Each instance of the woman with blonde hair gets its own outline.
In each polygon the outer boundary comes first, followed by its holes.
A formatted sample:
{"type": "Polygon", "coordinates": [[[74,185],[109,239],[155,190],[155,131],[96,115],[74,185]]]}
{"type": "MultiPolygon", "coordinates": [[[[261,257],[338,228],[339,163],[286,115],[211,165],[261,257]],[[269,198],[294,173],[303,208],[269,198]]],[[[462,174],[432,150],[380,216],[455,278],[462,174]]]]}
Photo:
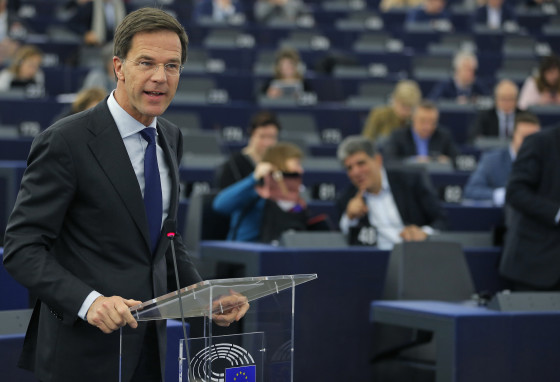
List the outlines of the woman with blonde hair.
{"type": "Polygon", "coordinates": [[[43,53],[36,47],[31,45],[23,45],[16,52],[13,60],[10,66],[4,69],[0,72],[0,91],[5,91],[17,88],[25,88],[30,85],[37,86],[42,91],[44,90],[45,80],[44,74],[40,67],[42,60],[43,53]]]}
{"type": "Polygon", "coordinates": [[[372,109],[370,112],[363,129],[362,135],[370,139],[375,140],[389,136],[394,130],[407,125],[410,120],[413,110],[420,102],[422,98],[421,90],[416,82],[411,80],[403,80],[398,82],[391,96],[391,100],[390,104],[372,109]]]}

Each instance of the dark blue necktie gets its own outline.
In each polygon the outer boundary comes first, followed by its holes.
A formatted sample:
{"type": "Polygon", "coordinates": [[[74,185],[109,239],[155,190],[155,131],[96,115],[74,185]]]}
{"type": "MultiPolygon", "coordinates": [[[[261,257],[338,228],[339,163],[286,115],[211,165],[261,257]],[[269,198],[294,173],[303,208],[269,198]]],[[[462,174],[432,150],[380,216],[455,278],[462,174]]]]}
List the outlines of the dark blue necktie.
{"type": "Polygon", "coordinates": [[[139,132],[148,143],[145,153],[144,164],[144,177],[145,181],[144,196],[144,201],[150,235],[150,240],[152,253],[155,253],[161,231],[162,209],[162,196],[160,176],[157,159],[156,140],[156,130],[153,128],[146,128],[139,132]]]}

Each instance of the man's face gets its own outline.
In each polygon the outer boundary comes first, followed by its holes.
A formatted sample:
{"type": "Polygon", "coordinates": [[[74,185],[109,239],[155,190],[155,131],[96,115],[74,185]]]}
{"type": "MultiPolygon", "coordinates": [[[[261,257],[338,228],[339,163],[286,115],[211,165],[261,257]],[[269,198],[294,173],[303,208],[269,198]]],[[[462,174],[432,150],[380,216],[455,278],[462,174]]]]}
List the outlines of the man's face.
{"type": "Polygon", "coordinates": [[[118,79],[115,97],[120,106],[138,121],[145,125],[149,125],[155,117],[163,114],[171,102],[175,94],[180,76],[171,76],[165,72],[163,65],[170,63],[181,65],[181,44],[178,35],[171,31],[161,30],[163,31],[137,33],[133,38],[131,48],[128,53],[126,59],[122,60],[116,57],[113,60],[118,79]],[[158,64],[157,71],[143,71],[139,63],[147,63],[158,64]]]}
{"type": "Polygon", "coordinates": [[[43,58],[39,55],[34,55],[28,57],[22,61],[19,71],[19,78],[23,80],[28,80],[33,78],[37,73],[40,67],[43,58]]]}
{"type": "Polygon", "coordinates": [[[262,157],[266,149],[276,144],[278,139],[278,129],[276,125],[270,124],[271,125],[260,126],[255,128],[249,140],[249,146],[262,157]]]}
{"type": "Polygon", "coordinates": [[[410,106],[405,104],[398,100],[394,100],[393,103],[393,108],[398,117],[403,120],[408,120],[410,117],[412,113],[413,108],[410,106]]]}
{"type": "Polygon", "coordinates": [[[413,115],[413,120],[412,127],[414,131],[420,138],[425,139],[431,137],[436,128],[438,123],[439,113],[437,109],[430,109],[419,107],[415,111],[413,115]]]}
{"type": "Polygon", "coordinates": [[[516,107],[517,103],[517,99],[518,91],[513,84],[504,83],[497,88],[495,98],[496,107],[498,110],[508,114],[514,111],[516,107]]]}
{"type": "Polygon", "coordinates": [[[382,158],[379,154],[371,157],[364,152],[357,152],[347,157],[344,161],[344,166],[347,172],[347,174],[350,180],[355,187],[361,190],[375,191],[379,189],[381,185],[381,178],[382,158]]]}
{"type": "Polygon", "coordinates": [[[517,152],[521,146],[525,138],[530,135],[540,131],[540,125],[528,122],[518,122],[516,126],[514,134],[512,139],[512,143],[514,151],[517,152]]]}
{"type": "Polygon", "coordinates": [[[488,6],[492,8],[497,9],[501,8],[502,4],[503,4],[503,0],[488,0],[487,3],[488,6]]]}
{"type": "Polygon", "coordinates": [[[445,0],[425,0],[424,6],[425,10],[428,14],[438,14],[442,12],[445,7],[445,0]]]}
{"type": "Polygon", "coordinates": [[[457,80],[461,86],[469,86],[473,84],[475,80],[476,72],[476,68],[477,70],[476,64],[474,60],[465,58],[458,65],[455,71],[455,76],[457,80]]]}

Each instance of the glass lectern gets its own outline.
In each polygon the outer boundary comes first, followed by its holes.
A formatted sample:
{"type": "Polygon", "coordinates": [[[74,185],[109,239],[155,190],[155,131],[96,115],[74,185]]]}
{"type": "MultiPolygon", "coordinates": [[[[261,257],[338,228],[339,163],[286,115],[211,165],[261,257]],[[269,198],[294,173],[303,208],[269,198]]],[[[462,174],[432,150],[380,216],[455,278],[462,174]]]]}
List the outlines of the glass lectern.
{"type": "Polygon", "coordinates": [[[196,317],[203,317],[204,327],[204,336],[197,338],[187,338],[187,347],[181,338],[179,345],[179,374],[175,380],[182,382],[293,382],[294,349],[295,286],[317,278],[317,274],[293,275],[211,280],[204,281],[146,302],[131,309],[133,316],[139,321],[196,317]],[[235,306],[227,305],[227,296],[236,296],[235,300],[247,300],[250,304],[250,308],[240,323],[239,333],[217,336],[212,336],[212,316],[235,306]]]}

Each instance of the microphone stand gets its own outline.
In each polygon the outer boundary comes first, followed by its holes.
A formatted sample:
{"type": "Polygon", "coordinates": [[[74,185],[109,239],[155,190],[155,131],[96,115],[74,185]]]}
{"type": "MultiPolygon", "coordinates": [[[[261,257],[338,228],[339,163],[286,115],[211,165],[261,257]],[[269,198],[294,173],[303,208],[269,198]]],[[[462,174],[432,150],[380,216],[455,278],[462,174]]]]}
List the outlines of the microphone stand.
{"type": "Polygon", "coordinates": [[[186,351],[187,369],[187,375],[189,382],[191,379],[191,362],[190,357],[188,340],[186,330],[185,317],[182,304],[180,284],[178,274],[178,269],[175,251],[174,244],[175,233],[170,231],[167,235],[168,239],[169,237],[172,253],[173,263],[174,267],[177,290],[179,294],[179,304],[182,326],[185,347],[186,351]]]}

